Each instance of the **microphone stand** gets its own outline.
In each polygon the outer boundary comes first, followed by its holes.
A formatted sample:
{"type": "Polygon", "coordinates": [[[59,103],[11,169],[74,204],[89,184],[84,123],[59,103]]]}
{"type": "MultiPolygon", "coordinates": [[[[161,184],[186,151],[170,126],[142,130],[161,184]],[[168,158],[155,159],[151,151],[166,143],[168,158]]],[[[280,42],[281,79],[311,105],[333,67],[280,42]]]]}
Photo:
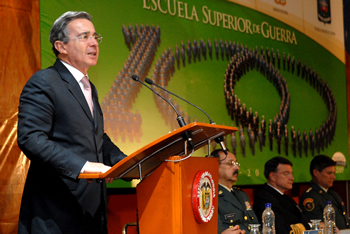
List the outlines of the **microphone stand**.
{"type": "MultiPolygon", "coordinates": [[[[171,102],[162,96],[157,92],[141,81],[137,75],[132,75],[132,79],[135,81],[139,82],[143,85],[149,89],[155,94],[159,97],[161,98],[169,104],[174,110],[176,112],[177,118],[176,118],[178,123],[180,127],[182,127],[186,125],[185,121],[181,115],[178,112],[171,102]]],[[[182,137],[185,143],[188,142],[192,150],[191,156],[194,150],[194,145],[192,139],[192,133],[190,132],[184,132],[182,135],[182,137]]],[[[185,144],[185,154],[187,154],[187,144],[185,144]]]]}
{"type": "MultiPolygon", "coordinates": [[[[154,85],[159,88],[166,92],[167,92],[172,95],[193,106],[198,109],[203,113],[206,115],[209,120],[210,124],[214,124],[215,125],[216,123],[212,121],[212,120],[206,112],[199,107],[182,98],[175,94],[171,92],[159,85],[158,85],[152,81],[154,80],[148,79],[150,78],[145,78],[145,82],[149,84],[150,85],[154,85]]],[[[214,139],[221,147],[226,156],[227,156],[227,149],[224,143],[223,137],[221,136],[219,136],[214,139]]]]}

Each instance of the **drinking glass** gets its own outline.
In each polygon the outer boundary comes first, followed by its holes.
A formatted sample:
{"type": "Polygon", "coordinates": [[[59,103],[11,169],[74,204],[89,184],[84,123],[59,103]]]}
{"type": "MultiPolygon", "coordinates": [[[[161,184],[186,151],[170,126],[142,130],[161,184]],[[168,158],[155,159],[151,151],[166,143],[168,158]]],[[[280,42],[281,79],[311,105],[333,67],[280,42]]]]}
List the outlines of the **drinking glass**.
{"type": "Polygon", "coordinates": [[[320,224],[321,220],[317,219],[313,220],[310,220],[312,224],[311,230],[320,230],[320,227],[319,222],[320,224]]]}
{"type": "Polygon", "coordinates": [[[260,224],[249,224],[249,225],[251,229],[250,228],[250,233],[248,234],[260,234],[259,228],[260,224]]]}

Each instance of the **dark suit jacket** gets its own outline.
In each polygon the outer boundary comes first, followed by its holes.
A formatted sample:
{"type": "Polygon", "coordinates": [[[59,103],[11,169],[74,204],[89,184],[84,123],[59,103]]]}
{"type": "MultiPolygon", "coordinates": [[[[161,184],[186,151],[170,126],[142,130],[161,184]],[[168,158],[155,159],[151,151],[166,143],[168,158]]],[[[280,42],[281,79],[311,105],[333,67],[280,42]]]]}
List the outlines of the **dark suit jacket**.
{"type": "Polygon", "coordinates": [[[262,191],[254,199],[253,209],[258,217],[260,223],[262,223],[262,214],[265,209],[265,203],[271,203],[271,208],[275,215],[275,229],[277,234],[288,234],[291,229],[290,224],[302,223],[306,229],[309,229],[309,223],[308,225],[309,220],[303,215],[301,210],[299,207],[291,197],[287,195],[282,195],[273,188],[266,184],[265,184],[262,191]]]}
{"type": "Polygon", "coordinates": [[[96,88],[91,83],[94,108],[94,119],[92,116],[80,86],[65,66],[58,59],[53,66],[35,73],[28,81],[24,88],[20,97],[18,120],[18,145],[26,156],[31,160],[23,195],[19,220],[19,233],[78,233],[89,232],[83,228],[89,226],[88,219],[94,216],[100,204],[105,202],[106,190],[104,182],[100,183],[77,179],[82,167],[87,161],[94,162],[100,162],[111,166],[127,156],[113,144],[108,136],[104,133],[103,114],[99,104],[96,88]]]}
{"type": "Polygon", "coordinates": [[[323,222],[323,211],[326,205],[326,201],[331,201],[336,214],[336,226],[340,229],[344,229],[349,228],[349,221],[347,217],[346,207],[345,207],[343,202],[339,195],[333,190],[329,189],[327,193],[316,183],[312,181],[309,188],[304,192],[300,200],[300,205],[306,217],[310,219],[321,219],[323,222]]]}
{"type": "Polygon", "coordinates": [[[249,224],[259,224],[258,219],[251,207],[249,198],[247,194],[239,189],[234,187],[233,189],[237,196],[235,196],[225,188],[219,184],[219,188],[218,217],[218,233],[220,233],[232,226],[239,225],[241,230],[245,230],[249,234],[249,224]]]}

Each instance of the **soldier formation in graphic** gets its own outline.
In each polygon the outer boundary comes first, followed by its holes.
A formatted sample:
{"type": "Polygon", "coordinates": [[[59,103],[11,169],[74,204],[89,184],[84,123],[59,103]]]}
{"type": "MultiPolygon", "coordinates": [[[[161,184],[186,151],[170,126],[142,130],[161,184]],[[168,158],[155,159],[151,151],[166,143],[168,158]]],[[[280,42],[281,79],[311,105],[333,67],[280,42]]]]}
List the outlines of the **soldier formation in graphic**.
{"type": "MultiPolygon", "coordinates": [[[[209,39],[205,42],[202,37],[198,42],[195,38],[192,40],[182,41],[173,49],[169,47],[163,51],[161,55],[155,62],[152,72],[151,78],[153,82],[165,88],[177,69],[205,60],[215,58],[229,63],[224,76],[223,88],[227,112],[233,122],[240,130],[236,133],[231,134],[231,146],[234,153],[240,153],[245,157],[247,149],[254,155],[266,148],[272,151],[277,148],[277,154],[293,155],[299,157],[318,154],[330,145],[334,138],[337,116],[337,108],[334,96],[328,84],[309,66],[289,54],[264,47],[251,49],[241,43],[214,38],[213,42],[209,39]],[[322,97],[327,107],[329,114],[323,124],[315,129],[300,129],[293,126],[288,129],[291,99],[286,79],[281,74],[280,69],[296,75],[313,87],[322,97]],[[266,124],[265,115],[259,116],[257,111],[253,111],[251,107],[247,108],[245,103],[235,94],[234,89],[237,82],[248,72],[254,69],[262,74],[276,89],[281,99],[278,112],[266,124]]],[[[159,26],[140,25],[136,24],[135,27],[122,25],[122,30],[125,42],[130,51],[129,57],[115,79],[109,92],[103,100],[102,107],[105,114],[105,124],[116,141],[139,141],[142,135],[141,125],[143,120],[138,112],[132,113],[132,106],[141,87],[140,83],[132,81],[130,77],[135,73],[141,80],[145,79],[155,58],[155,54],[160,43],[160,30],[159,26]]],[[[167,126],[172,130],[177,128],[176,114],[170,105],[154,94],[154,100],[159,111],[167,126]]],[[[188,113],[184,113],[181,107],[168,93],[157,88],[157,92],[170,101],[184,118],[186,123],[190,123],[191,119],[188,113]]],[[[216,149],[216,142],[212,142],[211,147],[216,149]]],[[[193,116],[192,121],[197,121],[197,117],[193,116]]]]}
{"type": "MultiPolygon", "coordinates": [[[[309,150],[312,156],[318,154],[330,145],[334,138],[337,115],[337,108],[333,93],[326,82],[322,80],[316,72],[299,60],[295,64],[295,59],[289,55],[282,54],[282,61],[279,50],[276,54],[273,49],[269,50],[270,49],[261,47],[260,54],[257,47],[252,51],[241,46],[240,53],[234,54],[229,64],[224,77],[224,95],[226,102],[226,106],[228,113],[233,121],[242,129],[246,129],[249,138],[251,154],[255,154],[254,142],[259,142],[260,152],[265,144],[266,134],[268,137],[270,151],[273,151],[273,145],[277,143],[277,154],[282,154],[289,155],[289,148],[292,149],[291,153],[295,156],[308,156],[309,150]],[[323,99],[327,107],[329,113],[327,118],[320,127],[316,128],[314,132],[311,128],[308,133],[305,129],[302,134],[299,128],[296,133],[293,125],[291,128],[291,134],[289,137],[287,125],[289,119],[290,109],[290,96],[286,80],[279,71],[281,64],[283,69],[289,72],[296,73],[319,93],[323,99]],[[252,107],[248,111],[244,103],[234,94],[234,88],[236,84],[248,71],[254,69],[258,71],[270,81],[277,90],[281,98],[281,102],[278,113],[269,122],[268,128],[264,119],[259,124],[257,111],[253,117],[252,107]],[[278,69],[274,68],[277,63],[278,69]]],[[[242,154],[245,155],[245,146],[242,144],[242,154]]],[[[244,135],[240,131],[239,135],[242,140],[244,135]]]]}

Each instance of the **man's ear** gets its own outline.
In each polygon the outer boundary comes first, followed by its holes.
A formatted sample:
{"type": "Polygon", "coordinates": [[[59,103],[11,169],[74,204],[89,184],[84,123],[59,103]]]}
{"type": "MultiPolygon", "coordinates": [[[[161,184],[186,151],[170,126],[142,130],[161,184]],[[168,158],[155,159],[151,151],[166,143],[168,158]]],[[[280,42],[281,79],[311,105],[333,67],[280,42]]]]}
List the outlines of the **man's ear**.
{"type": "Polygon", "coordinates": [[[273,181],[274,183],[275,179],[275,173],[274,172],[270,172],[269,176],[269,180],[273,181]]]}
{"type": "Polygon", "coordinates": [[[54,45],[57,51],[59,51],[60,54],[67,54],[66,48],[66,44],[64,42],[60,41],[55,41],[54,45]]]}
{"type": "Polygon", "coordinates": [[[317,169],[313,169],[313,175],[314,177],[318,177],[319,173],[320,173],[317,169]]]}

